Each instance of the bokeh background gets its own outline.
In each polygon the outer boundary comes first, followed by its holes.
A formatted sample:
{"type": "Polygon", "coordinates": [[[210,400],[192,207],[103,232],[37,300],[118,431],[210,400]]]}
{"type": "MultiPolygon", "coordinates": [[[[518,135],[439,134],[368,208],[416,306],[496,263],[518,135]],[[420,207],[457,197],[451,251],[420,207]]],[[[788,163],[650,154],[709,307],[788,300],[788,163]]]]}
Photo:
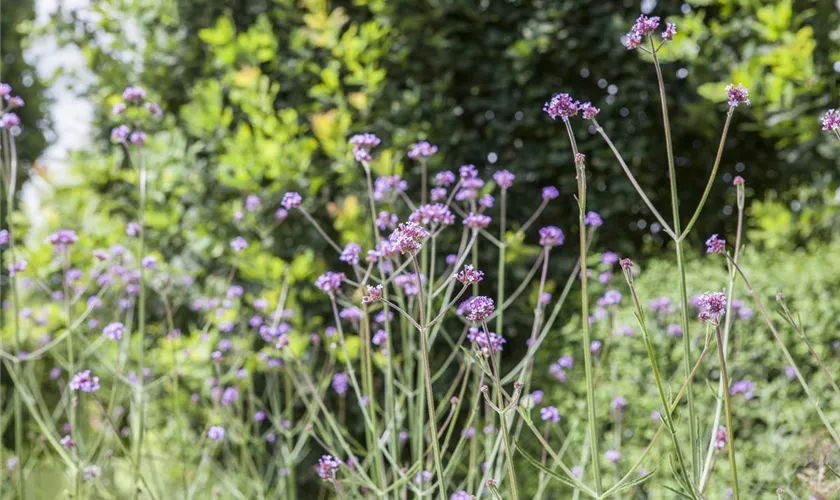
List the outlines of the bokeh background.
{"type": "MultiPolygon", "coordinates": [[[[105,243],[118,241],[137,204],[131,173],[107,138],[114,123],[109,111],[127,84],[143,85],[166,113],[148,148],[153,180],[149,235],[162,260],[203,282],[225,261],[226,244],[240,232],[233,220],[246,194],[257,193],[275,209],[284,191],[297,190],[322,209],[317,216],[343,242],[366,235],[362,171],[351,157],[346,138],[368,130],[384,138],[379,171],[416,175],[404,157],[409,144],[426,139],[441,148],[430,164],[434,172],[472,162],[486,173],[503,167],[517,174],[510,219],[525,220],[534,208],[534,192],[544,185],[556,185],[568,202],[551,204],[540,223],[574,226],[574,171],[565,133],[540,110],[553,92],[568,92],[601,108],[600,119],[657,207],[669,207],[665,150],[654,69],[643,53],[625,50],[621,39],[640,12],[657,14],[678,25],[679,35],[661,52],[670,101],[683,217],[691,216],[711,167],[726,110],[723,86],[740,82],[750,89],[752,105],[736,112],[718,178],[691,242],[690,293],[725,284],[724,270],[701,259],[702,241],[710,233],[733,234],[735,221],[734,175],[746,178],[748,195],[747,262],[763,272],[756,280],[768,298],[780,289],[792,298],[817,348],[838,371],[840,202],[837,140],[819,130],[823,111],[840,105],[840,2],[829,0],[556,1],[536,0],[72,0],[20,0],[2,3],[2,78],[25,98],[21,152],[26,161],[19,215],[32,242],[40,242],[48,230],[69,225],[105,243]]],[[[802,399],[798,386],[790,385],[766,331],[757,323],[744,323],[735,341],[733,380],[750,379],[758,386],[756,401],[743,401],[745,476],[753,488],[791,484],[803,492],[815,491],[802,476],[825,446],[819,423],[802,399]]],[[[675,293],[671,248],[599,137],[582,122],[576,123],[580,148],[590,160],[590,206],[604,217],[597,249],[634,257],[644,269],[639,286],[650,298],[675,293]]],[[[300,282],[311,280],[335,261],[310,226],[292,217],[274,230],[272,244],[241,269],[243,279],[255,287],[275,285],[287,262],[300,282]]],[[[630,399],[639,389],[635,357],[644,351],[639,345],[616,356],[621,372],[600,404],[620,394],[630,399]]],[[[577,346],[574,309],[562,316],[555,335],[541,354],[544,366],[577,346]]],[[[523,352],[532,308],[526,302],[510,314],[509,359],[523,352]]],[[[561,385],[544,368],[539,375],[544,390],[571,396],[562,409],[572,414],[580,408],[573,384],[561,385]]],[[[513,248],[510,258],[513,288],[536,250],[531,241],[513,248]]],[[[561,283],[576,257],[571,251],[552,262],[553,282],[561,283]]],[[[628,419],[648,420],[649,408],[629,408],[628,419]]],[[[807,364],[807,351],[787,332],[795,353],[807,364]]],[[[678,371],[679,345],[673,343],[671,371],[678,371]]],[[[153,302],[151,314],[163,317],[163,308],[153,302]]]]}

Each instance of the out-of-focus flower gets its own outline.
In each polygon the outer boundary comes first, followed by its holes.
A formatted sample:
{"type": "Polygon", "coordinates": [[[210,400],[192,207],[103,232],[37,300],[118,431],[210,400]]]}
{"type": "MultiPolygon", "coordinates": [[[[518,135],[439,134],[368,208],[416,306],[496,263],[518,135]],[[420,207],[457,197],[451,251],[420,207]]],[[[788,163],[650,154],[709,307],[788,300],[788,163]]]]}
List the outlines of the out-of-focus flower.
{"type": "Polygon", "coordinates": [[[546,226],[539,230],[540,239],[539,241],[541,246],[548,247],[552,247],[562,245],[564,241],[564,234],[562,230],[555,226],[546,226]]]}
{"type": "Polygon", "coordinates": [[[421,157],[425,158],[433,155],[438,152],[438,147],[424,141],[411,145],[409,150],[407,156],[412,159],[416,159],[421,157]]]}
{"type": "Polygon", "coordinates": [[[737,87],[731,84],[726,87],[728,102],[729,106],[736,107],[740,104],[750,105],[749,93],[748,89],[743,86],[740,82],[737,87]]]}
{"type": "Polygon", "coordinates": [[[90,370],[86,370],[75,375],[74,375],[69,384],[69,388],[74,391],[79,391],[91,393],[99,390],[99,377],[95,376],[92,376],[90,370]]]}

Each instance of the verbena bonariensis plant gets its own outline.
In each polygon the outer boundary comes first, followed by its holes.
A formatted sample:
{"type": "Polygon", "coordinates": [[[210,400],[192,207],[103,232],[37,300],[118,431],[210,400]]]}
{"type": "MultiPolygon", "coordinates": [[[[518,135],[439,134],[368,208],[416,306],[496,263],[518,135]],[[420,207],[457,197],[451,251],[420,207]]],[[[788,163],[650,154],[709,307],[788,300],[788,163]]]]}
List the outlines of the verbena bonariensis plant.
{"type": "MultiPolygon", "coordinates": [[[[146,193],[145,131],[161,112],[140,87],[128,87],[112,113],[122,123],[111,132],[136,176],[137,212],[125,228],[132,245],[95,249],[93,239],[64,228],[48,236],[49,258],[38,247],[24,248],[15,217],[0,233],[8,279],[3,284],[2,332],[12,338],[12,349],[0,348],[6,370],[13,380],[12,413],[2,424],[14,422],[15,454],[4,462],[14,474],[12,494],[20,498],[36,497],[27,479],[34,468],[55,460],[66,472],[66,498],[204,498],[209,494],[234,498],[296,498],[302,486],[317,479],[338,498],[521,498],[516,474],[538,472],[536,498],[544,498],[552,481],[571,497],[621,498],[654,476],[641,467],[663,432],[668,434],[672,481],[662,483],[673,495],[704,499],[718,454],[727,447],[732,497],[739,498],[731,395],[752,391],[748,383],[729,384],[726,352],[732,329],[736,278],[741,278],[790,366],[838,447],[840,439],[782,340],[768,312],[739,265],[745,204],[744,179],[736,177],[738,223],[733,247],[715,234],[706,241],[707,253],[723,255],[729,272],[725,292],[712,289],[690,300],[686,283],[684,243],[702,212],[716,177],[733,112],[750,101],[742,85],[727,87],[728,107],[717,155],[700,202],[685,227],[681,222],[667,103],[658,52],[677,32],[673,23],[660,30],[659,18],[641,16],[626,37],[626,46],[649,54],[659,83],[672,207],[670,222],[658,212],[597,120],[598,108],[557,93],[544,110],[564,125],[577,174],[578,260],[557,297],[549,293],[549,262],[566,242],[563,230],[551,225],[532,231],[546,206],[561,195],[557,187],[545,186],[530,218],[518,224],[507,219],[508,192],[516,176],[507,170],[495,171],[488,183],[473,164],[429,175],[429,160],[438,149],[425,141],[413,145],[407,155],[420,168],[419,190],[397,174],[375,177],[378,136],[363,133],[349,139],[353,157],[364,169],[369,215],[369,240],[341,244],[309,214],[308,201],[296,192],[286,192],[275,211],[256,194],[248,195],[235,218],[244,232],[229,243],[230,266],[197,297],[190,278],[146,252],[146,193]],[[596,396],[605,383],[598,374],[619,331],[613,321],[622,293],[607,289],[590,315],[589,252],[602,218],[588,209],[586,156],[577,149],[574,126],[577,117],[589,121],[614,154],[632,185],[675,246],[679,324],[668,325],[668,332],[683,339],[683,374],[672,386],[661,371],[633,262],[606,251],[602,265],[621,267],[659,398],[653,438],[629,467],[621,468],[622,415],[627,401],[619,397],[611,402],[610,418],[616,442],[602,454],[606,425],[597,419],[596,396]],[[576,281],[580,286],[580,337],[585,383],[586,428],[582,441],[559,430],[560,412],[531,387],[539,348],[549,335],[576,281]],[[237,266],[251,257],[274,227],[295,214],[310,222],[333,250],[341,267],[324,273],[312,284],[298,282],[290,268],[276,287],[254,289],[238,284],[237,266]],[[526,353],[519,359],[502,360],[507,331],[503,312],[521,302],[534,309],[526,353]],[[715,407],[698,411],[691,387],[710,347],[717,349],[720,371],[715,407]],[[506,296],[506,249],[521,237],[538,245],[535,260],[511,295],[506,296]],[[181,467],[163,475],[145,437],[151,407],[164,412],[165,446],[181,467]],[[148,325],[147,291],[166,313],[161,324],[148,325]],[[611,317],[608,342],[592,339],[590,323],[611,317]],[[479,265],[497,256],[497,284],[488,287],[479,265]],[[52,332],[30,347],[27,329],[47,326],[52,332]],[[49,297],[39,314],[24,306],[24,299],[36,300],[49,297]],[[685,396],[687,402],[680,430],[675,414],[685,396]],[[190,308],[199,323],[182,320],[181,308],[190,308]],[[46,391],[39,377],[46,372],[55,385],[46,391]],[[616,480],[605,483],[603,473],[613,470],[616,480]]],[[[3,215],[13,213],[18,170],[14,139],[21,125],[13,110],[24,103],[0,84],[4,105],[1,111],[3,215]]],[[[781,294],[777,296],[784,319],[803,340],[837,395],[840,390],[781,294]]],[[[564,355],[548,370],[563,381],[575,358],[564,355]]],[[[838,133],[840,118],[832,109],[823,119],[824,129],[838,133]]],[[[659,298],[647,307],[656,315],[675,306],[659,298]]]]}

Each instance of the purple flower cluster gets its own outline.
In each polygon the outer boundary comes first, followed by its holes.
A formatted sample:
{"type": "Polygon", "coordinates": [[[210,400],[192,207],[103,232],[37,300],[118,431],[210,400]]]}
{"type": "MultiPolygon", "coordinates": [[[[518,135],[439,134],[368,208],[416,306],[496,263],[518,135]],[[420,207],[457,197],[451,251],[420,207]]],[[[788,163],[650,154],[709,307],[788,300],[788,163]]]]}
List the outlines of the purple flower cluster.
{"type": "Polygon", "coordinates": [[[396,251],[403,254],[415,255],[422,247],[423,242],[429,237],[429,232],[417,223],[410,221],[405,223],[400,224],[396,230],[389,236],[389,242],[396,251]]]}
{"type": "Polygon", "coordinates": [[[215,441],[219,441],[223,439],[225,434],[224,428],[220,426],[211,426],[208,430],[207,435],[210,440],[215,441]]]}
{"type": "Polygon", "coordinates": [[[421,157],[425,158],[433,155],[438,152],[438,147],[424,141],[411,145],[407,155],[411,159],[416,159],[421,157]]]}
{"type": "Polygon", "coordinates": [[[430,204],[422,205],[415,210],[409,217],[410,222],[426,225],[450,225],[454,223],[455,217],[447,206],[441,203],[430,204]]]}
{"type": "Polygon", "coordinates": [[[540,415],[542,420],[547,422],[556,423],[560,422],[561,418],[559,411],[556,407],[552,406],[548,406],[540,409],[540,415]]]}
{"type": "Polygon", "coordinates": [[[69,388],[74,391],[79,391],[91,393],[99,390],[99,377],[95,376],[91,376],[90,370],[86,370],[75,375],[74,375],[69,384],[69,388]]]}
{"type": "Polygon", "coordinates": [[[579,101],[574,100],[568,93],[559,93],[551,97],[550,101],[545,103],[543,110],[545,112],[553,119],[559,117],[565,121],[574,116],[577,115],[581,105],[579,101]]]}
{"type": "Polygon", "coordinates": [[[716,325],[725,312],[727,300],[726,294],[722,292],[708,292],[700,296],[697,300],[697,306],[699,310],[698,318],[702,321],[710,322],[716,325]]]}
{"type": "Polygon", "coordinates": [[[595,228],[599,227],[603,225],[603,221],[601,217],[598,213],[593,211],[589,211],[585,216],[584,221],[585,225],[595,228]]]}
{"type": "Polygon", "coordinates": [[[717,234],[713,234],[705,243],[707,251],[707,253],[713,253],[724,254],[726,250],[726,241],[719,238],[717,234]]]}
{"type": "Polygon", "coordinates": [[[553,247],[562,245],[564,241],[564,234],[562,230],[555,226],[546,226],[539,230],[540,239],[539,244],[545,247],[553,247]]]}
{"type": "Polygon", "coordinates": [[[125,332],[125,328],[123,324],[118,322],[114,322],[107,325],[103,330],[103,336],[112,340],[120,340],[125,332]]]}
{"type": "Polygon", "coordinates": [[[730,395],[742,394],[746,400],[751,400],[754,396],[754,391],[755,387],[754,383],[748,380],[742,380],[732,384],[729,390],[730,395]]]}
{"type": "Polygon", "coordinates": [[[296,192],[288,192],[284,194],[282,199],[281,204],[286,210],[291,210],[300,207],[302,202],[302,198],[300,194],[296,192]]]}
{"type": "Polygon", "coordinates": [[[346,373],[342,372],[334,374],[333,379],[331,384],[333,389],[337,394],[342,395],[346,393],[349,388],[349,378],[346,373]]]}
{"type": "Polygon", "coordinates": [[[352,243],[347,244],[340,255],[339,259],[344,262],[348,263],[352,265],[357,265],[359,262],[361,251],[360,245],[350,242],[352,243]]]}
{"type": "Polygon", "coordinates": [[[492,219],[488,216],[483,214],[476,214],[471,212],[468,216],[464,219],[463,224],[470,228],[475,230],[480,229],[486,228],[490,223],[492,219]]]}
{"type": "Polygon", "coordinates": [[[501,170],[493,173],[493,178],[497,185],[503,190],[509,189],[512,185],[515,179],[515,175],[507,170],[501,170]]]}
{"type": "Polygon", "coordinates": [[[369,133],[364,133],[362,134],[357,134],[350,138],[349,142],[353,147],[353,154],[357,161],[364,162],[368,162],[372,160],[370,150],[379,145],[381,141],[376,135],[369,133]]]}
{"type": "Polygon", "coordinates": [[[737,87],[732,84],[728,85],[726,88],[728,103],[730,107],[736,107],[740,104],[744,104],[748,106],[751,104],[749,97],[749,90],[743,86],[740,82],[737,87]]]}
{"type": "Polygon", "coordinates": [[[345,274],[344,273],[328,271],[317,278],[315,282],[315,286],[326,293],[336,293],[340,288],[342,283],[345,278],[345,274]]]}
{"type": "Polygon", "coordinates": [[[719,452],[723,449],[728,441],[728,436],[727,427],[720,425],[715,433],[715,437],[714,446],[715,450],[719,452]]]}
{"type": "Polygon", "coordinates": [[[495,308],[493,300],[485,296],[476,296],[468,299],[461,304],[458,310],[465,315],[468,320],[475,323],[479,323],[483,321],[493,313],[495,308]]]}
{"type": "Polygon", "coordinates": [[[496,352],[501,352],[506,341],[502,336],[493,332],[485,331],[475,327],[471,327],[466,338],[473,343],[484,356],[488,355],[491,351],[496,352]]]}
{"type": "Polygon", "coordinates": [[[380,301],[382,297],[383,290],[383,286],[382,284],[374,286],[366,286],[367,295],[362,298],[362,304],[369,304],[380,301]]]}
{"type": "Polygon", "coordinates": [[[471,265],[466,265],[461,272],[456,275],[456,279],[463,284],[466,285],[474,284],[480,282],[483,278],[485,274],[481,271],[476,269],[471,265]]]}
{"type": "Polygon", "coordinates": [[[836,131],[840,126],[840,114],[837,110],[833,109],[829,109],[823,116],[821,119],[822,127],[822,131],[836,131]]]}
{"type": "Polygon", "coordinates": [[[78,237],[75,231],[63,229],[58,231],[57,231],[48,236],[47,242],[55,247],[58,252],[65,249],[69,246],[78,242],[78,237]]]}

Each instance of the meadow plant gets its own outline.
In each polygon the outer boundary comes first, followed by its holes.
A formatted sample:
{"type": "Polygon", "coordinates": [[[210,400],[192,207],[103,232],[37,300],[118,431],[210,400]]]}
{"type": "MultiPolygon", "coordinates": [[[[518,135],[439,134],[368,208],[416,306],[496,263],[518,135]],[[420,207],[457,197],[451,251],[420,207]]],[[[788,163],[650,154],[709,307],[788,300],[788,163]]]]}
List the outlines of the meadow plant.
{"type": "MultiPolygon", "coordinates": [[[[207,492],[233,498],[296,498],[303,486],[315,483],[338,498],[521,498],[520,476],[538,474],[537,499],[555,486],[575,498],[628,498],[655,475],[643,465],[665,431],[671,476],[662,486],[679,497],[705,498],[717,456],[726,448],[732,497],[739,498],[736,444],[742,438],[731,400],[753,393],[750,381],[729,382],[728,351],[734,317],[751,318],[753,312],[733,295],[740,278],[787,360],[787,375],[799,381],[838,447],[840,439],[784,344],[767,309],[739,265],[745,206],[745,179],[735,178],[738,223],[733,245],[716,234],[706,238],[707,259],[728,269],[728,281],[691,298],[686,284],[685,247],[716,180],[730,124],[738,107],[750,105],[748,90],[739,84],[723,88],[728,106],[715,159],[700,200],[686,224],[681,215],[670,124],[659,51],[678,34],[676,25],[641,15],[625,38],[626,48],[643,52],[653,65],[659,86],[672,214],[669,220],[656,209],[598,120],[599,108],[559,92],[543,108],[567,137],[577,186],[546,186],[535,190],[529,218],[518,222],[508,219],[509,189],[518,181],[514,171],[485,172],[473,165],[433,172],[439,148],[421,140],[405,153],[417,178],[388,171],[378,158],[379,136],[363,132],[348,139],[348,159],[364,171],[369,228],[365,240],[338,242],[313,214],[322,208],[292,189],[276,201],[247,192],[235,217],[243,231],[228,242],[226,270],[201,290],[190,276],[148,251],[145,209],[151,188],[144,148],[155,139],[154,124],[164,114],[141,87],[128,86],[112,111],[116,123],[110,135],[134,174],[138,205],[125,226],[126,244],[97,249],[95,240],[68,228],[55,231],[43,242],[51,255],[30,269],[28,259],[44,254],[39,247],[22,247],[24,224],[13,216],[19,175],[15,139],[22,125],[14,110],[24,105],[8,85],[1,84],[2,188],[3,310],[0,354],[15,391],[2,395],[14,426],[14,454],[1,462],[15,475],[6,483],[18,498],[36,498],[28,475],[46,463],[57,464],[67,477],[63,495],[72,498],[206,498],[207,492]],[[607,251],[591,254],[604,219],[587,204],[588,158],[577,148],[576,129],[583,121],[605,142],[645,205],[673,243],[677,268],[674,303],[669,297],[645,298],[635,285],[638,268],[630,258],[607,251]],[[623,301],[631,303],[660,404],[651,415],[652,438],[637,457],[622,451],[622,428],[631,395],[613,397],[608,408],[597,408],[597,396],[609,382],[600,375],[620,337],[633,337],[634,328],[616,323],[616,310],[623,301]],[[312,225],[334,254],[323,258],[335,265],[310,283],[299,282],[289,268],[275,288],[257,289],[238,279],[237,267],[263,246],[262,230],[296,217],[312,225]],[[537,369],[563,384],[575,366],[582,366],[585,379],[585,416],[564,416],[546,392],[533,387],[537,369]],[[581,305],[566,317],[579,318],[580,350],[544,364],[540,346],[557,331],[556,322],[576,284],[581,305]],[[181,467],[172,474],[160,474],[146,438],[152,408],[166,408],[167,446],[181,467]],[[717,396],[713,408],[698,409],[693,392],[708,351],[715,346],[718,356],[717,396]],[[651,332],[661,326],[682,344],[681,377],[665,377],[651,332]],[[532,264],[509,295],[507,250],[522,238],[536,249],[532,264]],[[577,204],[578,227],[537,226],[548,203],[577,204]],[[510,333],[504,312],[522,304],[534,312],[527,339],[510,333]],[[549,288],[549,264],[561,253],[578,257],[559,291],[549,288]],[[161,323],[148,324],[150,298],[166,312],[161,323]],[[512,360],[505,347],[524,340],[525,354],[512,360]],[[46,327],[51,333],[33,344],[25,330],[46,327]],[[608,322],[609,337],[594,339],[592,329],[608,322]],[[497,258],[495,272],[480,268],[490,255],[497,258]],[[45,305],[36,314],[24,299],[45,305]],[[606,443],[606,427],[615,429],[613,443],[606,443]],[[612,283],[614,274],[623,276],[626,288],[612,283]],[[583,422],[582,439],[572,433],[583,422]]],[[[807,344],[807,336],[782,295],[776,297],[785,321],[807,344]]],[[[823,129],[840,136],[840,116],[830,109],[822,119],[823,129]]],[[[814,348],[808,348],[838,397],[840,390],[814,348]]]]}

